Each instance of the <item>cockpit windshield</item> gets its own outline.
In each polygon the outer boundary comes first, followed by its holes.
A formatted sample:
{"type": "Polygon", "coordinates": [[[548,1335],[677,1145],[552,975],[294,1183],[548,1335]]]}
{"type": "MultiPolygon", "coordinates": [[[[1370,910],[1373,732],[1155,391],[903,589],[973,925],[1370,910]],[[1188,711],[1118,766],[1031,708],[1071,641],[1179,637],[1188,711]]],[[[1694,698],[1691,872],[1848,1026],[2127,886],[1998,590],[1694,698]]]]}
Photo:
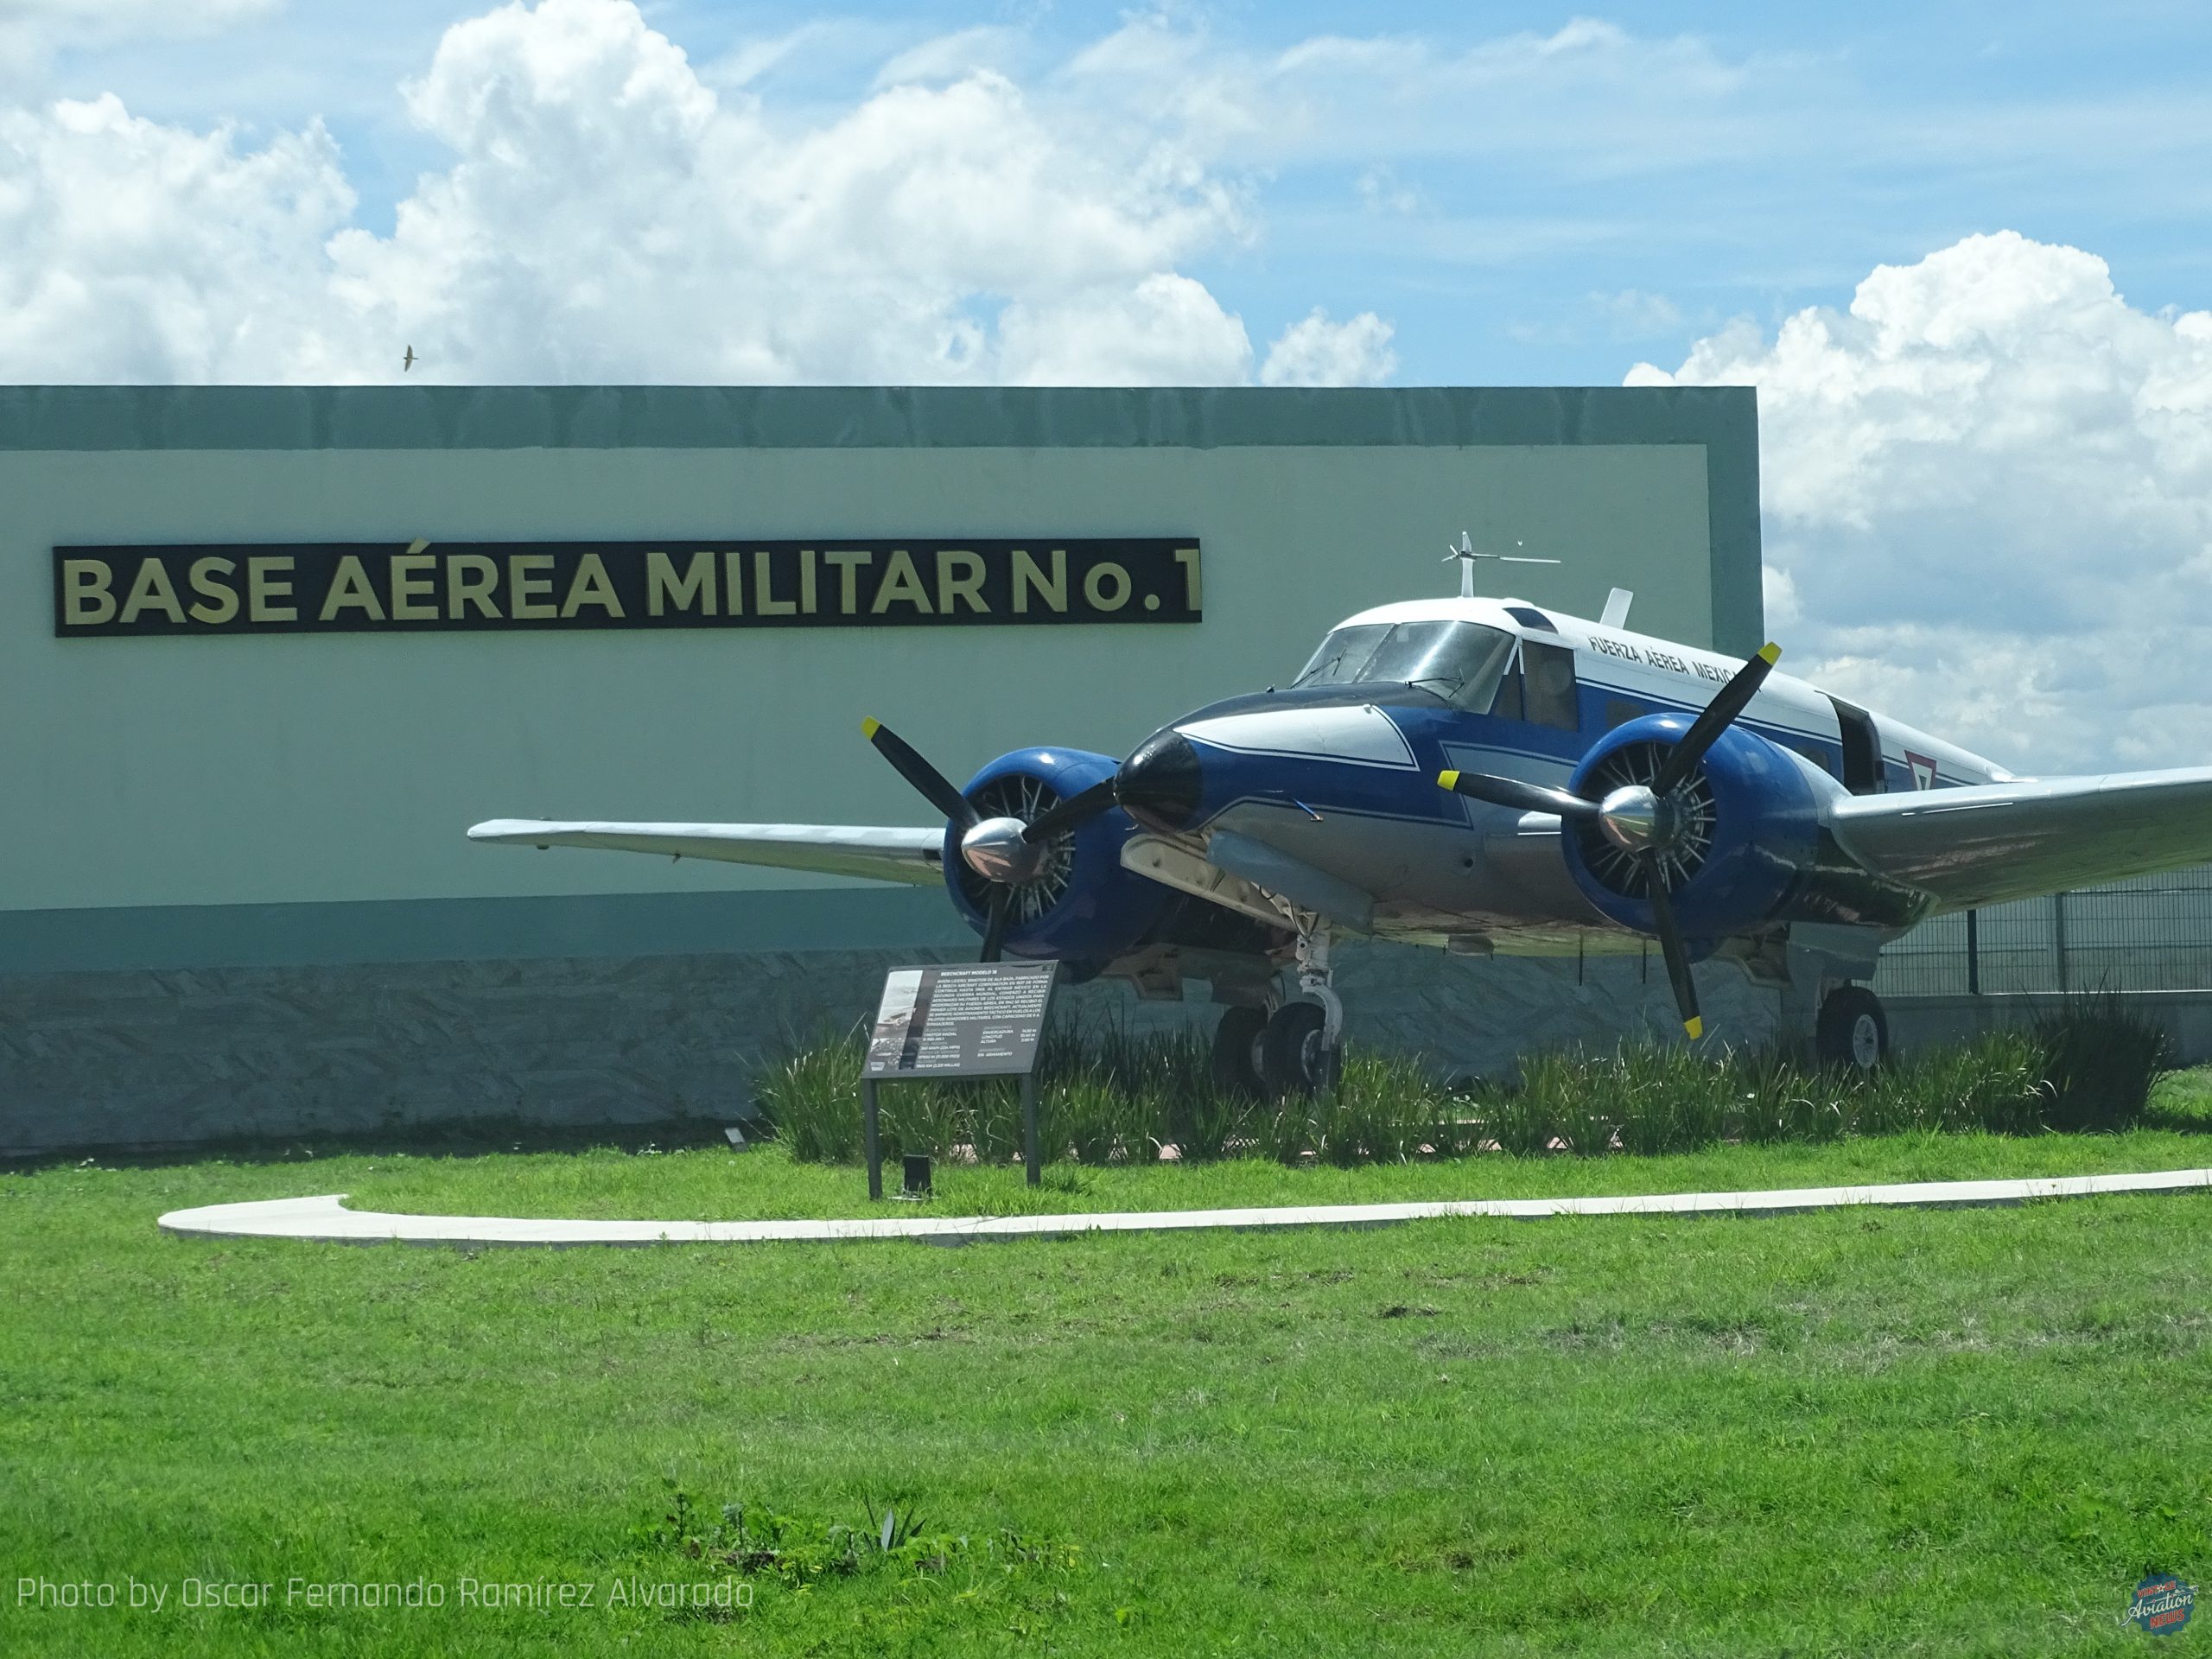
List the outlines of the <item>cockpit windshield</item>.
{"type": "Polygon", "coordinates": [[[1426,620],[1389,624],[1364,624],[1337,629],[1327,636],[1294,684],[1294,689],[1342,683],[1388,682],[1424,685],[1459,707],[1487,711],[1499,680],[1510,663],[1516,636],[1503,630],[1462,621],[1426,620]]]}

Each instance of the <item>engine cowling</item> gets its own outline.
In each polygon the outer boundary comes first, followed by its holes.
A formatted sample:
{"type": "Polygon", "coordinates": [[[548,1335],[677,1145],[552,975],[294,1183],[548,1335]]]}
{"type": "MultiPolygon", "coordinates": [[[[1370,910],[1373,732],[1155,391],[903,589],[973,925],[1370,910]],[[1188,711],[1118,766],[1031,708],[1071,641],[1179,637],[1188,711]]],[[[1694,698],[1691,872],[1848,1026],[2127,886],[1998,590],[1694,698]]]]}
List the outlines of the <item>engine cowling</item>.
{"type": "MultiPolygon", "coordinates": [[[[1738,727],[1725,729],[1676,795],[1684,828],[1677,843],[1664,855],[1675,918],[1694,954],[1707,954],[1718,941],[1785,918],[1789,899],[1817,858],[1820,825],[1815,791],[1796,761],[1777,745],[1738,727]]],[[[1599,823],[1570,821],[1563,829],[1564,853],[1572,878],[1594,906],[1617,924],[1648,934],[1656,933],[1645,865],[1613,842],[1599,823]]],[[[1693,723],[1687,715],[1656,713],[1625,723],[1599,739],[1576,768],[1568,787],[1593,801],[1625,785],[1649,784],[1693,723]]]]}
{"type": "MultiPolygon", "coordinates": [[[[1125,869],[1119,860],[1122,844],[1137,829],[1127,814],[1116,807],[1053,836],[1037,876],[1013,889],[1003,945],[1009,954],[1095,963],[1109,962],[1141,944],[1160,923],[1172,895],[1166,888],[1125,869]]],[[[983,817],[1012,817],[1028,822],[1069,797],[1115,775],[1119,763],[1113,756],[1056,747],[1020,749],[995,759],[966,784],[962,792],[983,817]]],[[[980,934],[987,925],[988,886],[960,855],[957,833],[949,827],[944,858],[947,888],[958,912],[980,934]]]]}

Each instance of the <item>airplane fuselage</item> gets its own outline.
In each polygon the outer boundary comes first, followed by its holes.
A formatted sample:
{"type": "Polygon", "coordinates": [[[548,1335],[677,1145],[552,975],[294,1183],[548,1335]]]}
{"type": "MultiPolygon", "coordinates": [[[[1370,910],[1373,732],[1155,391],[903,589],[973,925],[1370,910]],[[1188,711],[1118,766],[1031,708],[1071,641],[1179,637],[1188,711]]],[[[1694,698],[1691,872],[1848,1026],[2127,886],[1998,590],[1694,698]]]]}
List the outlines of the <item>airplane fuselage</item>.
{"type": "MultiPolygon", "coordinates": [[[[1741,667],[1728,658],[1511,600],[1416,600],[1361,613],[1334,628],[1296,683],[1204,706],[1163,728],[1154,747],[1182,740],[1183,791],[1139,819],[1160,834],[1211,846],[1224,835],[1259,842],[1371,899],[1375,934],[1433,944],[1462,939],[1510,951],[1589,947],[1574,936],[1592,929],[1638,948],[1579,892],[1561,855],[1558,821],[1454,796],[1436,786],[1439,772],[1452,768],[1563,786],[1603,735],[1647,715],[1695,715],[1741,667]]],[[[1840,796],[1993,783],[2011,775],[1988,760],[1778,672],[1767,677],[1738,724],[1778,747],[1821,795],[1840,796]]],[[[1908,905],[1869,901],[1861,912],[1833,918],[1892,931],[1916,918],[1908,905]]]]}

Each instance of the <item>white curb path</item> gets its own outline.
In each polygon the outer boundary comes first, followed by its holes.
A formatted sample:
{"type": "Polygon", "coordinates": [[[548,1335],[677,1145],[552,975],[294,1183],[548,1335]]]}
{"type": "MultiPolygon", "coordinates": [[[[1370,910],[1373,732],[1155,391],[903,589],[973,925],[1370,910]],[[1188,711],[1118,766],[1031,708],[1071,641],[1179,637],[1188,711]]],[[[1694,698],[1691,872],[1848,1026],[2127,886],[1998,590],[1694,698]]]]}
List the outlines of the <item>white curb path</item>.
{"type": "Polygon", "coordinates": [[[816,1242],[904,1238],[940,1243],[1103,1232],[1376,1225],[1445,1217],[1539,1219],[1555,1216],[1782,1214],[1860,1205],[1961,1207],[2118,1193],[2155,1193],[2212,1187],[2212,1168],[2147,1173],[1640,1196],[1440,1201],[1389,1204],[969,1217],[913,1215],[861,1218],[735,1221],[567,1220],[382,1214],[346,1209],[341,1194],[222,1205],[170,1212],[160,1217],[159,1227],[173,1234],[216,1237],[276,1237],[323,1242],[538,1246],[816,1242]]]}

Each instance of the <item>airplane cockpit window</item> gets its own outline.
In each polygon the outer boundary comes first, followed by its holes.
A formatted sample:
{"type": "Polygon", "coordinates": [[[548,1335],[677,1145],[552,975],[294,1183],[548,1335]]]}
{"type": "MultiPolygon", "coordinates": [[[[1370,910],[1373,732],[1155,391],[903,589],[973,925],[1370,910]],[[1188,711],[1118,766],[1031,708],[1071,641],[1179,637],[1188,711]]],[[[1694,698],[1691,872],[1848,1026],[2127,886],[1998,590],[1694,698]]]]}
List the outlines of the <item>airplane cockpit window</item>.
{"type": "Polygon", "coordinates": [[[1332,632],[1293,685],[1296,689],[1338,683],[1392,682],[1425,686],[1460,708],[1487,709],[1501,677],[1511,661],[1515,636],[1504,631],[1467,622],[1437,620],[1356,626],[1332,632]]]}

